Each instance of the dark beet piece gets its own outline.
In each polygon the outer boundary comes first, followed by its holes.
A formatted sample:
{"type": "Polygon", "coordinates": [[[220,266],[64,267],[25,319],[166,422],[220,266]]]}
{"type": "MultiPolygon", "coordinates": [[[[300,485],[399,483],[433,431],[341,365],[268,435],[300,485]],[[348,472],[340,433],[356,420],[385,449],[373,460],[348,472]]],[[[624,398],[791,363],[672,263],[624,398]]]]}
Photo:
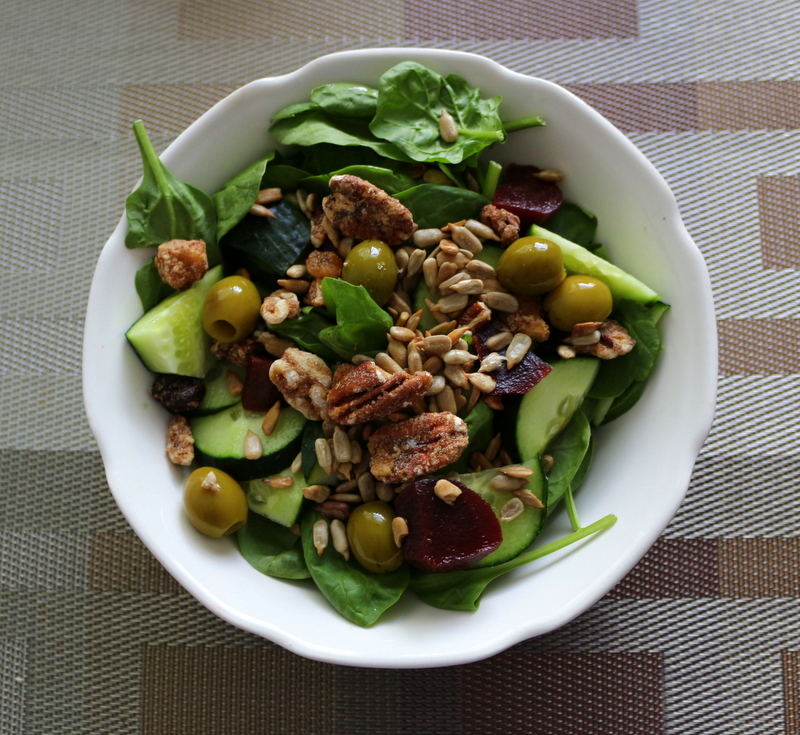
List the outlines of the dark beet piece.
{"type": "Polygon", "coordinates": [[[183,413],[193,410],[201,404],[206,392],[206,387],[203,379],[171,374],[160,374],[156,378],[151,388],[151,393],[156,401],[173,413],[183,413]]]}
{"type": "Polygon", "coordinates": [[[493,204],[518,216],[523,226],[534,224],[543,224],[560,208],[563,199],[561,190],[555,183],[537,180],[533,175],[541,170],[533,166],[520,166],[510,163],[505,172],[505,181],[497,187],[493,200],[493,204]]]}
{"type": "MultiPolygon", "coordinates": [[[[552,366],[544,361],[530,350],[521,361],[509,371],[504,365],[490,374],[497,384],[491,395],[522,395],[539,382],[552,370],[552,366]]],[[[474,335],[477,355],[481,360],[490,352],[485,345],[486,340],[493,335],[506,330],[506,326],[498,322],[491,322],[477,330],[474,335]]],[[[505,355],[506,349],[498,350],[500,355],[505,355]]]]}
{"type": "Polygon", "coordinates": [[[269,371],[274,359],[256,351],[248,357],[247,367],[243,390],[241,395],[242,405],[245,410],[257,412],[266,412],[281,398],[281,394],[269,377],[269,371]]]}
{"type": "Polygon", "coordinates": [[[434,494],[437,479],[421,479],[401,492],[395,499],[395,511],[407,521],[409,532],[403,542],[404,557],[411,564],[427,572],[444,572],[461,570],[470,568],[498,547],[503,540],[500,524],[490,505],[476,493],[458,481],[452,482],[463,491],[450,506],[434,494]]]}

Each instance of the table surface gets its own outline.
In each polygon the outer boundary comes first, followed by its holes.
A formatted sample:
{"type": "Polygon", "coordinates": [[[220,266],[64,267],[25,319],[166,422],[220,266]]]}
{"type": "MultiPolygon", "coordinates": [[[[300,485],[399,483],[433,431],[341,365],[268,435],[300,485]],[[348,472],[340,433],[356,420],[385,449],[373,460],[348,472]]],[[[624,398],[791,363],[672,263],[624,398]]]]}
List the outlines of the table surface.
{"type": "Polygon", "coordinates": [[[800,733],[800,522],[798,400],[800,393],[800,17],[795,0],[564,0],[555,14],[544,0],[422,3],[417,0],[295,0],[285,4],[232,0],[3,0],[0,10],[0,264],[0,478],[0,733],[559,733],[800,733]],[[687,226],[706,258],[714,287],[721,353],[717,420],[701,455],[683,508],[646,557],[612,592],[568,626],[479,663],[442,669],[401,671],[354,669],[307,661],[214,618],[175,583],[134,536],[111,499],[82,407],[80,378],[82,321],[94,261],[116,222],[140,166],[128,125],[143,117],[159,150],[213,102],[252,78],[287,72],[318,55],[336,50],[392,45],[445,47],[482,53],[513,69],[563,83],[604,113],[652,160],[676,192],[687,226]]]}

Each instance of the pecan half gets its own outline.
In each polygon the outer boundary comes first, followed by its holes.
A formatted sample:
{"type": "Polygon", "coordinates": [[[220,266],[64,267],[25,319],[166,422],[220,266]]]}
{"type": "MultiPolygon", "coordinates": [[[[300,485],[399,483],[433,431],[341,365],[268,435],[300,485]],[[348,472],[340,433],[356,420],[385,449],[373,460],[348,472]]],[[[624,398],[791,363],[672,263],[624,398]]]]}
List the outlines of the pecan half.
{"type": "Polygon", "coordinates": [[[467,446],[469,441],[467,425],[462,419],[448,412],[426,413],[396,424],[385,425],[374,432],[368,440],[368,449],[371,455],[370,468],[372,475],[381,482],[400,483],[435,471],[457,460],[467,446]]]}
{"type": "Polygon", "coordinates": [[[176,465],[186,466],[190,465],[194,459],[194,438],[190,427],[186,419],[180,415],[176,415],[171,418],[168,428],[166,443],[166,451],[169,461],[176,465]]]}
{"type": "Polygon", "coordinates": [[[381,189],[358,177],[348,174],[333,176],[330,180],[331,195],[324,198],[322,204],[324,212],[334,227],[346,236],[361,240],[378,239],[389,245],[397,245],[410,239],[417,228],[413,221],[413,215],[404,205],[381,189]]]}
{"type": "Polygon", "coordinates": [[[512,332],[525,334],[535,341],[544,343],[549,337],[550,332],[549,325],[543,317],[539,298],[529,296],[517,296],[518,308],[516,312],[508,314],[507,319],[508,327],[512,332]]]}
{"type": "Polygon", "coordinates": [[[519,217],[508,211],[492,204],[488,204],[482,209],[480,217],[481,222],[490,227],[493,231],[500,239],[503,246],[508,246],[519,238],[520,230],[520,222],[519,217]]]}
{"type": "Polygon", "coordinates": [[[347,363],[340,365],[333,376],[333,383],[328,396],[327,410],[330,419],[344,425],[355,425],[386,417],[412,405],[421,399],[431,387],[432,377],[429,372],[419,371],[411,375],[404,371],[391,374],[381,368],[375,362],[364,362],[357,366],[347,363]]]}
{"type": "Polygon", "coordinates": [[[586,345],[572,344],[573,350],[579,354],[589,354],[605,360],[613,359],[629,353],[635,346],[636,342],[619,322],[608,318],[599,329],[600,335],[599,341],[586,345]]]}
{"type": "Polygon", "coordinates": [[[249,358],[255,348],[256,343],[254,339],[248,337],[237,342],[229,343],[218,342],[216,341],[212,342],[210,350],[212,355],[218,360],[228,359],[232,363],[241,367],[246,367],[249,358]]]}
{"type": "Polygon", "coordinates": [[[289,405],[299,411],[310,420],[319,420],[325,417],[328,393],[331,383],[331,372],[323,360],[314,354],[295,348],[288,348],[280,359],[274,361],[269,371],[269,377],[284,397],[289,405]]]}

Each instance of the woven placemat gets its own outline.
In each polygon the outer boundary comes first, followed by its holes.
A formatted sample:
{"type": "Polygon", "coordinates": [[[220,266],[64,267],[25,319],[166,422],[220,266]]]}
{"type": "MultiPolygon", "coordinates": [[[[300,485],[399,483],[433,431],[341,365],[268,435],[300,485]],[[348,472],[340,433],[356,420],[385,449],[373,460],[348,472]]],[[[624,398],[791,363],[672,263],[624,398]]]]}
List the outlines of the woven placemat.
{"type": "Polygon", "coordinates": [[[797,408],[800,395],[800,169],[800,14],[795,1],[613,0],[419,2],[408,0],[259,3],[252,0],[4,0],[0,13],[0,205],[0,406],[0,709],[0,734],[25,733],[460,733],[686,733],[800,733],[800,496],[796,491],[800,454],[797,408]],[[323,53],[352,48],[400,45],[450,48],[482,53],[515,70],[562,82],[605,114],[639,146],[668,180],[711,271],[722,343],[717,421],[698,461],[687,500],[661,540],[621,584],[583,616],[557,632],[520,644],[488,661],[445,669],[400,671],[353,669],[307,661],[216,619],[178,586],[136,539],[111,499],[81,403],[80,348],[83,315],[94,262],[138,173],[138,157],[128,129],[131,119],[145,118],[158,150],[215,101],[252,78],[284,73],[323,53]]]}

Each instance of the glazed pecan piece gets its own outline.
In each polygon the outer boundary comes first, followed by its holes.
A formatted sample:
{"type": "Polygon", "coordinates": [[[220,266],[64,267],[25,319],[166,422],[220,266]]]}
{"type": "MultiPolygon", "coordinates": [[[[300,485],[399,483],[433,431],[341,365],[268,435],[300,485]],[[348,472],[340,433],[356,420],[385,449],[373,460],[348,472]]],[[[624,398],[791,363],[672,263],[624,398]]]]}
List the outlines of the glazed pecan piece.
{"type": "Polygon", "coordinates": [[[189,240],[174,239],[159,245],[154,261],[158,274],[165,283],[179,291],[187,290],[191,284],[203,278],[208,269],[208,262],[205,242],[201,240],[189,240]]]}
{"type": "Polygon", "coordinates": [[[215,359],[220,360],[227,359],[234,364],[242,367],[246,367],[248,359],[254,350],[256,343],[254,339],[248,337],[238,342],[228,343],[213,341],[210,350],[215,359]]]}
{"type": "Polygon", "coordinates": [[[194,459],[194,438],[190,427],[186,419],[180,415],[174,415],[170,421],[168,428],[166,443],[166,451],[169,461],[176,465],[186,466],[190,465],[194,459]]]}
{"type": "Polygon", "coordinates": [[[549,325],[543,317],[539,298],[529,296],[517,296],[519,306],[516,312],[508,314],[507,319],[508,327],[512,332],[525,334],[535,341],[544,343],[549,337],[550,332],[549,325]]]}
{"type": "Polygon", "coordinates": [[[295,348],[289,348],[284,352],[282,357],[273,363],[269,371],[269,377],[284,397],[289,405],[299,411],[310,420],[319,420],[325,417],[328,393],[331,383],[331,372],[323,360],[314,354],[295,348]]]}
{"type": "Polygon", "coordinates": [[[636,342],[619,322],[608,318],[599,328],[600,337],[598,342],[590,344],[572,344],[574,351],[579,354],[589,354],[605,360],[613,359],[629,353],[635,347],[636,342]]]}
{"type": "Polygon", "coordinates": [[[480,217],[481,222],[490,227],[493,231],[500,239],[503,246],[508,246],[519,238],[520,230],[520,219],[514,214],[492,204],[488,204],[482,209],[480,217]]]}
{"type": "Polygon", "coordinates": [[[347,363],[340,365],[333,376],[333,383],[329,393],[327,406],[329,418],[338,423],[346,425],[355,425],[386,417],[395,412],[411,406],[422,398],[431,386],[433,377],[428,372],[419,371],[411,375],[402,370],[392,375],[372,362],[364,362],[357,366],[347,363]]]}
{"type": "Polygon", "coordinates": [[[411,212],[401,203],[381,189],[358,177],[351,175],[336,175],[330,181],[331,195],[324,198],[322,204],[325,214],[333,225],[346,236],[361,240],[378,239],[389,245],[398,245],[410,239],[416,229],[411,212]]]}
{"type": "Polygon", "coordinates": [[[400,483],[438,470],[457,460],[469,443],[467,424],[460,418],[448,412],[422,414],[396,424],[388,424],[375,431],[368,440],[368,449],[371,455],[370,466],[372,475],[381,482],[400,483]]]}

